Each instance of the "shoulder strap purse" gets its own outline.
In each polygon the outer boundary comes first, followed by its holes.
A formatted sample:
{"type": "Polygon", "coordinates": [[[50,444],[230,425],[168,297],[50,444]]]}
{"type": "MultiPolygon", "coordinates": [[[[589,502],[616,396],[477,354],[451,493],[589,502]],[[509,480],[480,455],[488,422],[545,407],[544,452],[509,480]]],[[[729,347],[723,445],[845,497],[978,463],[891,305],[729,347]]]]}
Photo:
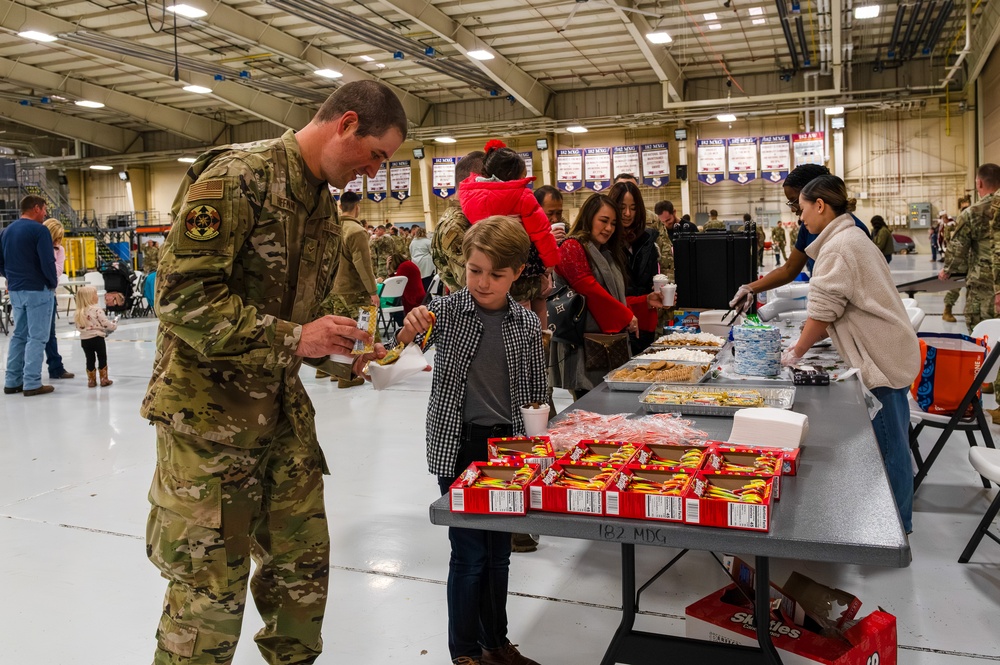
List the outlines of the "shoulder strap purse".
{"type": "Polygon", "coordinates": [[[552,340],[556,342],[576,347],[582,345],[586,321],[586,298],[566,284],[561,284],[547,298],[548,328],[553,333],[552,340]]]}

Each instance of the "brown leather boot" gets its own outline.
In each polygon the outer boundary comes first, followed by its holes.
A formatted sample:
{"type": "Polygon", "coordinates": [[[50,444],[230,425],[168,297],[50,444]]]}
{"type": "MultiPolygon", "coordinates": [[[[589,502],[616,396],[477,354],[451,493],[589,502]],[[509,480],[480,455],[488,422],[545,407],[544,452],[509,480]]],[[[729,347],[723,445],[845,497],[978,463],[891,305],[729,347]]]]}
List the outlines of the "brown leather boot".
{"type": "Polygon", "coordinates": [[[953,323],[957,321],[953,314],[951,305],[945,305],[944,310],[941,317],[943,321],[953,323]]]}
{"type": "Polygon", "coordinates": [[[88,385],[87,383],[88,388],[92,388],[97,386],[97,370],[87,370],[88,385]]]}
{"type": "Polygon", "coordinates": [[[104,368],[99,368],[100,380],[100,385],[103,387],[111,386],[114,382],[108,378],[107,367],[102,367],[104,368]]]}

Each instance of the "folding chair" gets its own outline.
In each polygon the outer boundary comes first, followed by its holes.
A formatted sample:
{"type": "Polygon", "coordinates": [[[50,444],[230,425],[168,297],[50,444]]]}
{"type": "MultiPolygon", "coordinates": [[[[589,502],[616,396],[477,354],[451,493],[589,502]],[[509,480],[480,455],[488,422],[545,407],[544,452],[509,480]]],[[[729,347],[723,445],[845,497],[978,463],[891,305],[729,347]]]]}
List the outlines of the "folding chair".
{"type": "Polygon", "coordinates": [[[439,274],[435,273],[426,291],[426,297],[424,303],[428,303],[432,300],[441,297],[440,291],[441,287],[441,280],[439,274]]]}
{"type": "MultiPolygon", "coordinates": [[[[982,322],[975,327],[971,335],[976,338],[986,336],[988,340],[989,353],[955,413],[950,416],[937,415],[924,412],[910,399],[910,414],[911,418],[910,447],[919,470],[914,478],[914,492],[919,487],[950,437],[956,431],[965,431],[970,447],[977,445],[974,433],[977,429],[983,437],[984,443],[988,448],[994,448],[993,437],[982,408],[982,401],[978,394],[980,386],[985,383],[991,383],[996,379],[1000,352],[1000,344],[996,343],[1000,338],[1000,319],[991,319],[982,322]],[[942,429],[942,433],[925,459],[921,455],[917,438],[925,426],[942,429]],[[971,404],[973,411],[973,416],[969,418],[964,417],[971,404]],[[912,427],[913,419],[920,419],[916,427],[912,427]]],[[[990,488],[990,481],[983,475],[982,480],[984,488],[990,488]]]]}
{"type": "MultiPolygon", "coordinates": [[[[998,492],[959,559],[959,563],[967,563],[977,548],[983,537],[987,536],[1000,544],[1000,537],[991,532],[990,528],[1000,509],[1000,492],[998,492]]],[[[970,449],[970,461],[975,469],[984,477],[1000,484],[1000,450],[992,450],[979,447],[970,449]]]]}
{"type": "Polygon", "coordinates": [[[391,314],[395,312],[402,312],[403,308],[401,304],[387,304],[394,303],[403,295],[407,281],[406,276],[399,276],[397,277],[391,277],[383,281],[380,297],[380,306],[378,319],[384,331],[389,332],[389,325],[392,321],[391,314]]]}
{"type": "Polygon", "coordinates": [[[106,291],[103,273],[97,272],[87,272],[84,276],[84,278],[89,285],[94,286],[97,290],[98,304],[102,309],[106,309],[105,298],[106,291]]]}

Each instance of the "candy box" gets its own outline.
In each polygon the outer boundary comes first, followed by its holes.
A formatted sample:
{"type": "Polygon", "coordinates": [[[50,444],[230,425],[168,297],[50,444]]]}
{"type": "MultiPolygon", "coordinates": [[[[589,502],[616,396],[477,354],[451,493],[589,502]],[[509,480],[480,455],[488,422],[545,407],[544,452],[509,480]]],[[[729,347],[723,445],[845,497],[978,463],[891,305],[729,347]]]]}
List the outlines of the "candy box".
{"type": "MultiPolygon", "coordinates": [[[[772,614],[769,621],[771,638],[784,665],[897,665],[897,640],[896,617],[883,611],[875,611],[850,626],[841,637],[826,637],[788,621],[786,617],[772,614]]],[[[730,585],[686,607],[685,634],[687,638],[753,647],[757,646],[753,609],[729,602],[735,595],[736,585],[730,585]]]]}
{"type": "Polygon", "coordinates": [[[692,473],[701,468],[705,455],[709,448],[691,444],[686,445],[666,444],[640,444],[632,463],[668,467],[672,469],[685,469],[692,473]]]}
{"type": "Polygon", "coordinates": [[[497,461],[506,460],[539,465],[542,470],[548,468],[557,458],[548,436],[536,436],[534,437],[510,437],[490,438],[487,442],[488,453],[490,460],[497,461]]]}
{"type": "Polygon", "coordinates": [[[619,441],[581,440],[566,452],[558,461],[570,464],[585,464],[605,466],[620,467],[632,460],[637,448],[635,444],[619,441]]]}
{"type": "Polygon", "coordinates": [[[697,474],[689,485],[685,500],[685,523],[757,531],[768,531],[774,497],[773,492],[775,477],[742,477],[707,473],[703,471],[697,474]]]}
{"type": "Polygon", "coordinates": [[[560,461],[552,465],[530,484],[530,509],[564,513],[578,513],[600,515],[604,514],[604,492],[611,484],[618,471],[612,468],[593,465],[579,465],[564,463],[560,461]]]}
{"type": "Polygon", "coordinates": [[[732,476],[749,476],[774,477],[774,500],[780,500],[780,479],[783,463],[780,451],[764,449],[755,451],[747,450],[740,450],[733,447],[715,446],[705,457],[702,469],[707,472],[732,476]]]}
{"type": "Polygon", "coordinates": [[[755,446],[736,444],[732,444],[721,442],[715,442],[712,447],[718,452],[725,452],[732,453],[737,452],[758,455],[781,456],[782,462],[781,475],[788,476],[792,476],[796,475],[801,448],[786,448],[762,446],[755,446]]]}
{"type": "Polygon", "coordinates": [[[677,471],[670,467],[643,465],[632,463],[622,468],[605,494],[605,515],[637,519],[645,519],[678,522],[684,522],[684,502],[683,497],[694,475],[677,471]]]}
{"type": "Polygon", "coordinates": [[[528,488],[530,483],[538,477],[539,466],[532,464],[497,462],[474,462],[453,482],[449,489],[450,506],[451,512],[516,515],[525,515],[528,507],[528,488]]]}

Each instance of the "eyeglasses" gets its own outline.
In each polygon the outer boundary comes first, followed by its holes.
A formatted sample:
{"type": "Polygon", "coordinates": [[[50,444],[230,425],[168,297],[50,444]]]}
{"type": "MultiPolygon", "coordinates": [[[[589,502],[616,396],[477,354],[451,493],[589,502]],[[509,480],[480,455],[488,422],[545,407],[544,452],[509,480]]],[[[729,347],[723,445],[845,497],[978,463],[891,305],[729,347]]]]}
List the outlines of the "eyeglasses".
{"type": "Polygon", "coordinates": [[[792,212],[797,213],[801,211],[800,203],[796,200],[789,200],[785,202],[792,212]]]}

